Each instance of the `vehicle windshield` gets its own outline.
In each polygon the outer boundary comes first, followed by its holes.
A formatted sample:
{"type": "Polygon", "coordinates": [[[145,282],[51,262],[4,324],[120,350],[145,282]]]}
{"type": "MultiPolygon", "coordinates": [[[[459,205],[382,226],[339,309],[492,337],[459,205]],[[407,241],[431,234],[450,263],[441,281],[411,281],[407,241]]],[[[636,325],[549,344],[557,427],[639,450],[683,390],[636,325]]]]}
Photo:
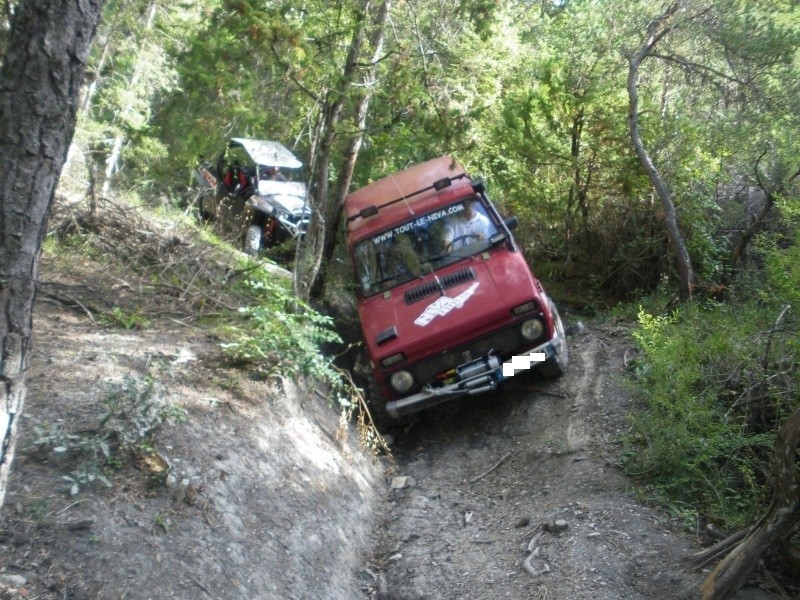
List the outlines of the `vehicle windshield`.
{"type": "Polygon", "coordinates": [[[490,246],[490,238],[497,232],[497,228],[481,200],[474,196],[420,216],[359,242],[354,249],[354,259],[357,271],[358,282],[363,293],[368,296],[382,292],[459,260],[482,252],[490,246]]]}

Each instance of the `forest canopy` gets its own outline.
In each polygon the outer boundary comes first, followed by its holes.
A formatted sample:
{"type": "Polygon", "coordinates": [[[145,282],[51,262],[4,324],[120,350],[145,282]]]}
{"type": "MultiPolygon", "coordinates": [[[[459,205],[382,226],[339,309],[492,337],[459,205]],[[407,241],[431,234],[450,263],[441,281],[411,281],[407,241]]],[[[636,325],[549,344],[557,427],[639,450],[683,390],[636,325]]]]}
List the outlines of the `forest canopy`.
{"type": "Polygon", "coordinates": [[[116,0],[108,3],[92,54],[77,141],[105,191],[138,188],[177,205],[191,202],[192,170],[200,158],[216,157],[230,136],[280,140],[304,160],[318,211],[337,213],[343,191],[334,185],[355,155],[350,190],[410,164],[445,153],[455,154],[473,174],[487,178],[493,198],[522,221],[519,236],[541,276],[568,283],[564,291],[576,299],[630,299],[677,275],[673,247],[665,233],[663,208],[630,141],[628,78],[632,59],[647,45],[652,23],[663,24],[657,41],[637,66],[638,126],[643,144],[671,196],[693,270],[694,285],[711,289],[723,282],[742,257],[730,255],[770,196],[780,208],[796,196],[797,151],[800,17],[793,1],[674,2],[672,12],[651,3],[589,0],[498,2],[455,0],[376,2],[369,0],[314,1],[213,0],[168,3],[155,0],[116,0]]]}

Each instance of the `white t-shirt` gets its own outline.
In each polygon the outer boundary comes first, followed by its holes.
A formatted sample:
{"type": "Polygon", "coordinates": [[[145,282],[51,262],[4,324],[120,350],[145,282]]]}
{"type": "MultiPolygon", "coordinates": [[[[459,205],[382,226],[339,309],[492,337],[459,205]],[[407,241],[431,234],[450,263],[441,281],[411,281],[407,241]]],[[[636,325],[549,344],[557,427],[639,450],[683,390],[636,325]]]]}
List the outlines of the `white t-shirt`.
{"type": "MultiPolygon", "coordinates": [[[[487,216],[475,209],[473,216],[469,221],[462,218],[452,218],[445,228],[444,239],[447,245],[462,236],[477,235],[479,239],[487,240],[491,235],[492,226],[487,216]]],[[[457,242],[459,248],[475,242],[475,237],[468,237],[457,242]]]]}

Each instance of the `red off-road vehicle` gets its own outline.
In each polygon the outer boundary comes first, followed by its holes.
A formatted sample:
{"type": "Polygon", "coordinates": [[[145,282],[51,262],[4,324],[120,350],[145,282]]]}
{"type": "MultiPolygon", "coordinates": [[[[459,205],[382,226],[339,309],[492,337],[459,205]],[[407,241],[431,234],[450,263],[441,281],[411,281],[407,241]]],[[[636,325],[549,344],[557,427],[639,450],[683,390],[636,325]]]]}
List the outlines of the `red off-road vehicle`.
{"type": "Polygon", "coordinates": [[[523,368],[535,368],[546,377],[556,377],[566,372],[568,357],[564,326],[555,306],[529,268],[511,234],[517,218],[502,219],[487,195],[482,181],[470,179],[460,164],[448,155],[386,177],[350,194],[345,203],[348,247],[355,271],[359,312],[368,360],[387,400],[386,411],[395,418],[459,397],[492,391],[506,377],[523,368]]]}

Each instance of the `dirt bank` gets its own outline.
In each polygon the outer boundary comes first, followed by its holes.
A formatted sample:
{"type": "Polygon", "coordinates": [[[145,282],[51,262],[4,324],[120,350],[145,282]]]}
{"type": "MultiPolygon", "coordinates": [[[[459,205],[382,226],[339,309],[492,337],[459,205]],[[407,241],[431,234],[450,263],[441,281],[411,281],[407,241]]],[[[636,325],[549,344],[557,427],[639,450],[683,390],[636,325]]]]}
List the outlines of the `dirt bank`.
{"type": "Polygon", "coordinates": [[[376,506],[384,489],[383,468],[363,455],[353,435],[339,431],[338,417],[318,391],[289,380],[265,381],[223,365],[218,342],[200,329],[166,319],[150,321],[146,329],[126,331],[94,323],[82,306],[97,306],[103,293],[112,307],[116,298],[113,283],[55,280],[44,265],[45,290],[36,306],[34,349],[20,442],[0,526],[0,598],[354,598],[362,594],[356,574],[371,548],[376,506]],[[148,436],[136,437],[163,407],[171,418],[148,436]],[[133,440],[134,451],[114,452],[124,435],[133,440]],[[100,416],[113,411],[112,421],[101,427],[100,416]],[[108,402],[116,394],[129,403],[108,402]],[[101,441],[111,452],[110,460],[104,456],[101,441]]]}
{"type": "Polygon", "coordinates": [[[677,562],[694,547],[664,515],[637,504],[618,468],[618,439],[631,403],[619,384],[627,341],[618,329],[593,324],[571,344],[572,364],[568,375],[554,383],[523,375],[510,382],[501,393],[438,407],[390,431],[397,465],[373,462],[358,449],[352,432],[342,437],[337,416],[319,392],[292,381],[267,381],[222,365],[219,343],[201,328],[168,318],[151,318],[145,328],[127,330],[94,322],[85,306],[120,302],[118,283],[98,272],[53,273],[45,260],[35,318],[35,338],[22,436],[0,526],[0,598],[198,598],[331,599],[374,598],[446,600],[458,598],[680,598],[682,588],[696,577],[685,575],[677,562]],[[140,433],[155,407],[170,418],[150,435],[140,433]],[[113,413],[113,436],[98,415],[113,413]],[[121,396],[132,402],[126,410],[108,401],[121,396]],[[125,452],[114,452],[126,435],[132,441],[125,452]]]}

